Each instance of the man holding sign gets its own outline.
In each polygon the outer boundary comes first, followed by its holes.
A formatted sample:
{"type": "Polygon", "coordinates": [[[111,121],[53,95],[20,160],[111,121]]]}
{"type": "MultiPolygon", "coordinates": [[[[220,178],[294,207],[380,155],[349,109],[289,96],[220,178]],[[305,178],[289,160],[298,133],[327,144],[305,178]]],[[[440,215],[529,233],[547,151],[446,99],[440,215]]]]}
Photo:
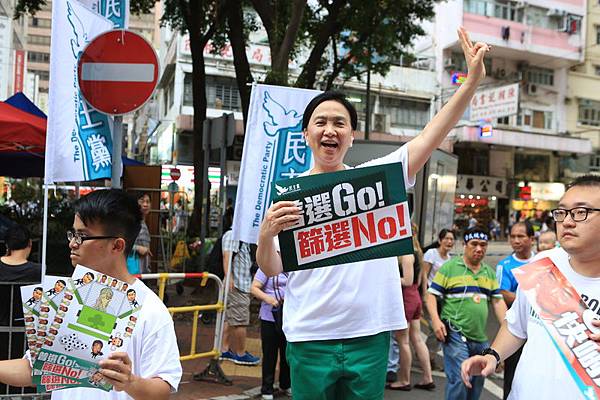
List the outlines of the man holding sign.
{"type": "MultiPolygon", "coordinates": [[[[573,302],[577,303],[578,299],[572,299],[570,294],[576,290],[592,312],[597,317],[600,306],[600,254],[596,248],[600,231],[600,176],[583,176],[578,178],[569,186],[552,215],[556,223],[558,237],[561,247],[539,253],[533,260],[541,263],[554,264],[566,283],[571,285],[555,292],[545,292],[535,300],[541,313],[536,312],[535,307],[527,295],[529,287],[545,284],[548,279],[557,281],[551,274],[524,276],[525,281],[519,281],[515,301],[509,310],[492,347],[485,350],[482,355],[471,357],[462,364],[462,377],[465,385],[470,386],[471,377],[477,375],[487,376],[494,372],[499,362],[509,357],[525,343],[508,399],[596,399],[600,390],[600,344],[600,322],[596,319],[584,323],[568,322],[568,334],[564,343],[555,342],[545,322],[553,317],[562,318],[564,310],[569,310],[573,302]],[[571,357],[565,365],[567,346],[574,350],[575,358],[571,357]],[[581,385],[581,381],[596,382],[589,385],[581,385]]],[[[561,320],[554,321],[554,326],[564,330],[561,320]]],[[[531,264],[519,269],[527,269],[531,264]]]]}
{"type": "MultiPolygon", "coordinates": [[[[388,257],[291,272],[289,278],[284,306],[284,330],[289,343],[287,350],[291,371],[292,391],[296,400],[309,399],[372,399],[383,398],[389,342],[389,331],[407,328],[403,307],[399,271],[396,257],[388,257]]],[[[460,29],[459,35],[469,70],[468,78],[452,98],[416,138],[388,156],[370,162],[360,167],[401,162],[403,167],[403,182],[407,188],[413,185],[414,177],[462,115],[481,80],[485,77],[484,56],[489,49],[484,43],[471,44],[465,29],[460,29]]],[[[343,163],[344,156],[352,144],[357,124],[357,113],[353,106],[339,93],[326,92],[314,98],[305,109],[302,124],[304,137],[314,156],[314,167],[309,171],[309,175],[348,170],[343,163]]],[[[273,276],[284,271],[277,236],[282,231],[297,224],[302,217],[300,208],[293,201],[279,201],[270,207],[261,225],[256,261],[267,275],[273,276]]]]}

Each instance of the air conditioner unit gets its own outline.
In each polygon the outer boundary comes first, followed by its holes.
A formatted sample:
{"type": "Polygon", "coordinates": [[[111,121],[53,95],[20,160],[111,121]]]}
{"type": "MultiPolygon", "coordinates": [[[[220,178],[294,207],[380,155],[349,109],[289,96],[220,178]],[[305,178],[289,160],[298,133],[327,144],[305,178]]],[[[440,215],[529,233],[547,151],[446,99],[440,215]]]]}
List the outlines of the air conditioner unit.
{"type": "Polygon", "coordinates": [[[531,83],[527,83],[525,87],[525,91],[527,95],[532,96],[537,96],[538,94],[538,88],[536,84],[531,83]]]}
{"type": "Polygon", "coordinates": [[[526,1],[522,0],[517,0],[514,5],[516,9],[517,8],[523,8],[527,5],[526,1]]]}
{"type": "Polygon", "coordinates": [[[550,17],[563,17],[566,13],[566,11],[558,9],[549,9],[547,12],[547,16],[550,17]]]}
{"type": "Polygon", "coordinates": [[[497,79],[506,79],[507,77],[507,73],[505,69],[503,68],[497,68],[494,72],[493,77],[497,79]]]}
{"type": "Polygon", "coordinates": [[[372,116],[372,125],[371,129],[373,132],[388,133],[389,133],[390,129],[389,123],[389,119],[386,114],[376,113],[375,112],[372,116]]]}
{"type": "Polygon", "coordinates": [[[454,59],[451,55],[450,57],[444,59],[444,68],[447,69],[452,69],[456,67],[456,64],[454,59]]]}

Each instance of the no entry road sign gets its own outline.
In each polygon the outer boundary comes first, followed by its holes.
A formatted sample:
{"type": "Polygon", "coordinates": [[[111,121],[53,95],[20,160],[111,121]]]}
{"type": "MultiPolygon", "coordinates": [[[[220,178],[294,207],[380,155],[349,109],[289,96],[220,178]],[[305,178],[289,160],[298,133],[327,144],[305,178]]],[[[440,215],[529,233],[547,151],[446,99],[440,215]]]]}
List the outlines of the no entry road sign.
{"type": "Polygon", "coordinates": [[[171,179],[175,181],[179,179],[181,175],[181,171],[177,168],[171,168],[170,173],[170,175],[171,179]]]}
{"type": "Polygon", "coordinates": [[[141,36],[130,31],[118,29],[106,32],[96,37],[87,45],[82,53],[78,62],[78,74],[79,86],[83,96],[88,103],[97,110],[107,114],[120,115],[132,112],[141,107],[150,97],[156,88],[159,72],[157,55],[151,45],[141,36]]]}

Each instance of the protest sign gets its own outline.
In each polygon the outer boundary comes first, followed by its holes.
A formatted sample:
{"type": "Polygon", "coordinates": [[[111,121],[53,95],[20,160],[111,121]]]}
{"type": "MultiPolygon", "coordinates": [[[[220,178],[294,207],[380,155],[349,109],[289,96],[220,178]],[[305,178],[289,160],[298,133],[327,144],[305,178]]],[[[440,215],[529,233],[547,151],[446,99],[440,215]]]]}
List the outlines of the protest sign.
{"type": "Polygon", "coordinates": [[[32,361],[34,361],[43,341],[39,339],[45,335],[48,321],[51,320],[50,313],[53,309],[50,304],[50,299],[59,294],[61,290],[59,282],[63,282],[66,278],[55,276],[45,276],[40,284],[27,285],[20,287],[27,343],[32,361]]]}
{"type": "Polygon", "coordinates": [[[408,254],[413,253],[409,211],[403,178],[402,163],[394,163],[284,180],[273,183],[273,203],[284,200],[295,201],[302,210],[302,216],[298,223],[279,234],[280,251],[285,271],[292,271],[408,254]]]}
{"type": "Polygon", "coordinates": [[[592,325],[592,320],[596,319],[596,313],[589,308],[576,290],[557,267],[550,258],[544,258],[513,270],[513,273],[530,304],[541,320],[577,385],[586,399],[598,399],[600,395],[600,345],[589,338],[592,333],[599,333],[599,329],[592,325]]]}
{"type": "Polygon", "coordinates": [[[107,357],[111,351],[126,351],[135,326],[143,300],[137,293],[144,293],[136,288],[142,285],[139,281],[131,285],[82,266],[77,266],[73,275],[57,293],[58,280],[53,288],[45,292],[38,302],[42,308],[45,301],[48,306],[46,310],[54,309],[54,313],[44,314],[46,327],[42,328],[41,313],[38,322],[37,332],[43,343],[33,364],[32,380],[38,387],[38,391],[43,392],[72,387],[89,387],[110,391],[113,387],[103,379],[103,375],[99,371],[99,361],[107,357]]]}

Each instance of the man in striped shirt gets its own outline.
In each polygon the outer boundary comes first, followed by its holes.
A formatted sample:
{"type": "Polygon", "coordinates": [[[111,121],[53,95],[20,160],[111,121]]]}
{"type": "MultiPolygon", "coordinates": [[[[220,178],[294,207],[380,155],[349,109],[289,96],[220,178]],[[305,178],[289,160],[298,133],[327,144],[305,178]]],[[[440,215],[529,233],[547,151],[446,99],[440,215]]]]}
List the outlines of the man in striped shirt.
{"type": "Polygon", "coordinates": [[[446,387],[445,398],[454,400],[462,399],[479,400],[484,380],[481,376],[472,378],[472,388],[468,389],[462,382],[460,372],[461,363],[472,355],[479,354],[489,346],[485,330],[488,316],[488,304],[491,300],[496,316],[500,322],[504,320],[506,308],[495,274],[491,267],[483,262],[489,238],[488,233],[477,227],[467,229],[464,235],[464,254],[453,258],[444,264],[436,274],[428,291],[426,306],[432,318],[432,326],[438,340],[443,341],[444,365],[448,381],[446,387]],[[441,315],[438,314],[435,296],[440,296],[443,300],[441,315]]]}

